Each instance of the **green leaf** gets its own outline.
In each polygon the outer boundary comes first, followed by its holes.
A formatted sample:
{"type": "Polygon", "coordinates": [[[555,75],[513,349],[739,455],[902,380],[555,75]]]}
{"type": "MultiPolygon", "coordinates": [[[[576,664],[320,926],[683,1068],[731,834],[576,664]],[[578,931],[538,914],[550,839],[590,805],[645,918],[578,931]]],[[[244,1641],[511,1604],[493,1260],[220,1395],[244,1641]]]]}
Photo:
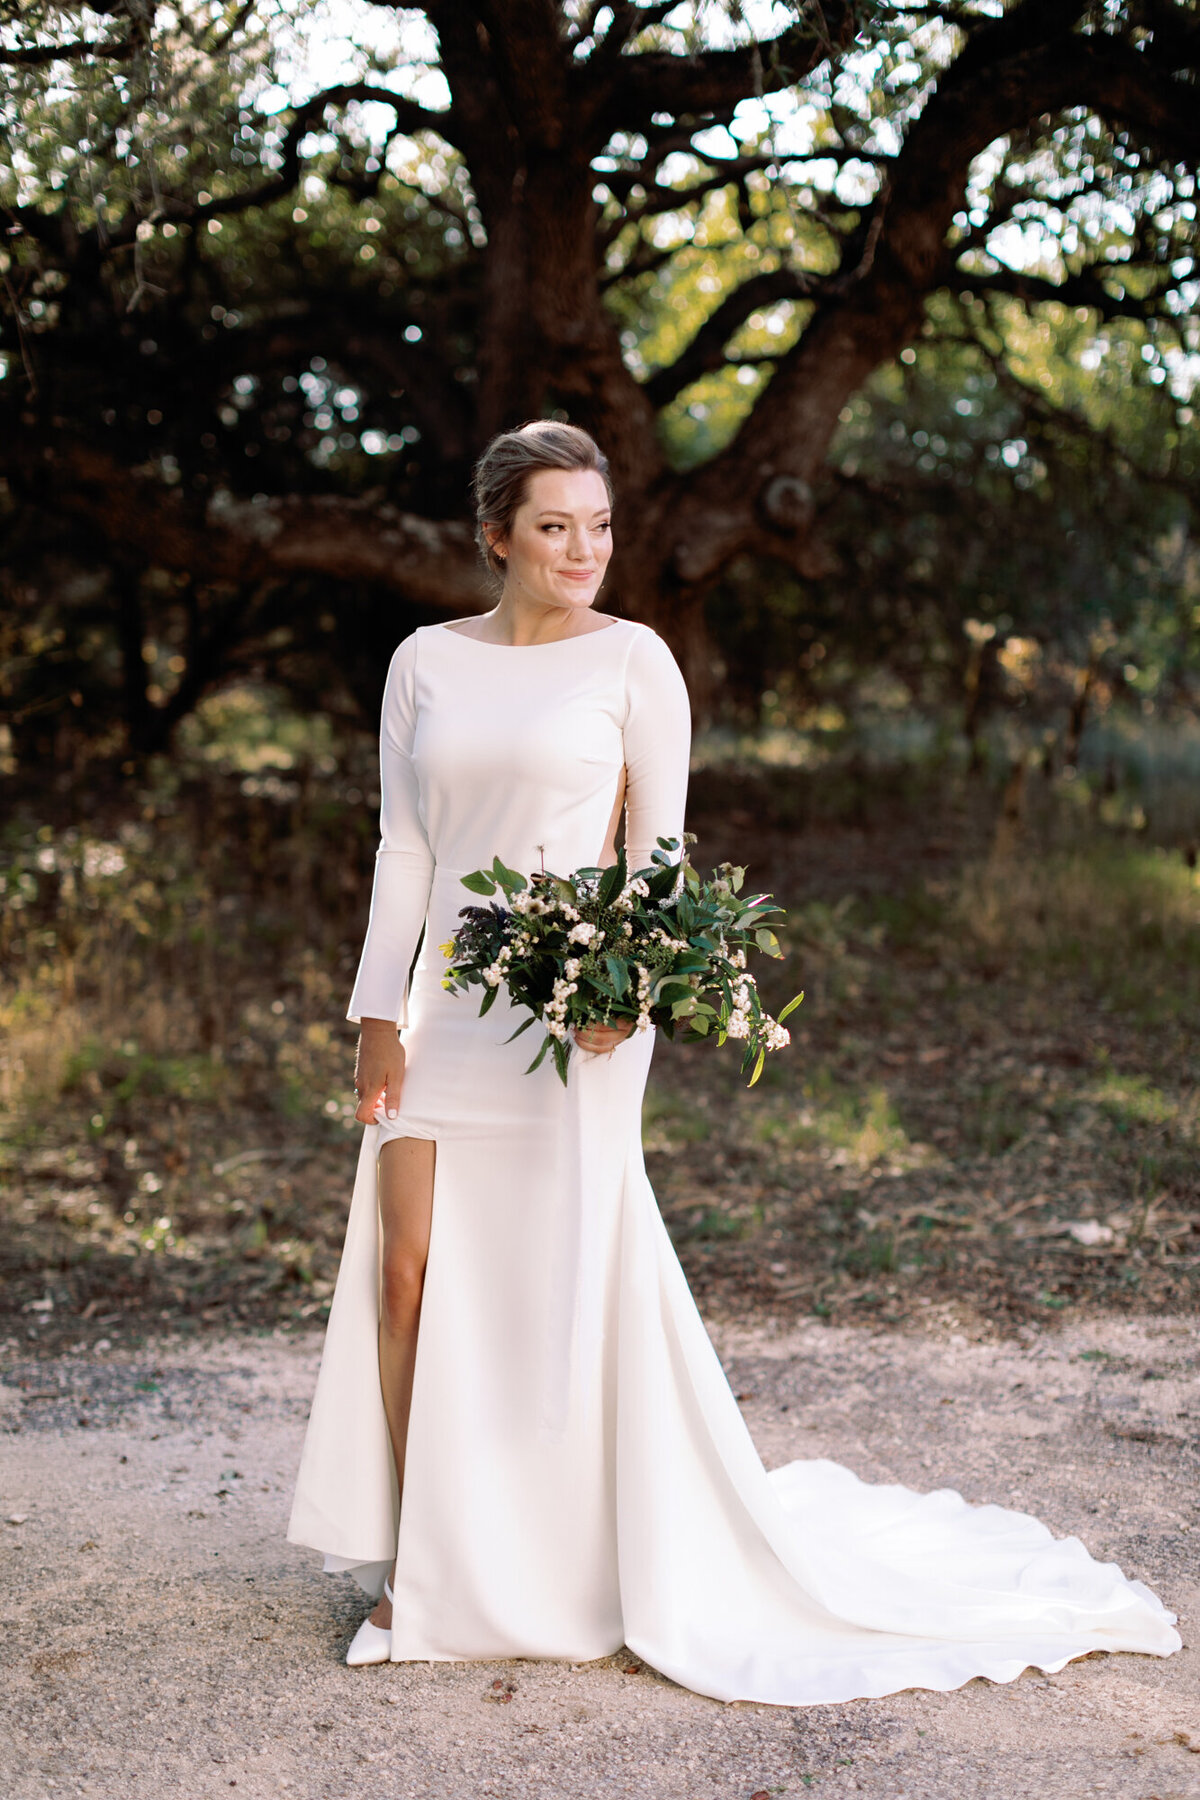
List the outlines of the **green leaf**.
{"type": "Polygon", "coordinates": [[[766,1049],[760,1049],[755,1064],[753,1073],[747,1087],[753,1087],[761,1075],[765,1063],[766,1049]]]}
{"type": "Polygon", "coordinates": [[[510,1043],[531,1027],[536,1021],[535,1015],[530,1014],[513,1032],[508,1039],[504,1040],[505,1043],[510,1043]]]}
{"type": "Polygon", "coordinates": [[[548,1050],[557,1041],[547,1032],[536,1057],[524,1073],[533,1073],[540,1065],[544,1059],[548,1050]]]}
{"type": "Polygon", "coordinates": [[[495,893],[497,884],[490,874],[482,870],[478,870],[461,877],[461,884],[466,887],[472,892],[482,895],[491,895],[495,893]]]}
{"type": "Polygon", "coordinates": [[[499,985],[493,987],[489,985],[480,1006],[479,1017],[484,1016],[495,1002],[500,990],[499,985]]]}
{"type": "Polygon", "coordinates": [[[778,939],[773,931],[764,928],[755,931],[755,940],[760,951],[773,957],[780,958],[782,954],[778,939]]]}
{"type": "Polygon", "coordinates": [[[694,998],[690,985],[669,975],[658,979],[651,987],[651,1003],[672,1005],[681,1000],[694,998]]]}
{"type": "Polygon", "coordinates": [[[604,961],[610,975],[613,988],[616,998],[622,999],[629,990],[630,984],[630,978],[628,966],[618,958],[611,956],[605,956],[604,961]]]}
{"type": "Polygon", "coordinates": [[[523,890],[527,884],[525,878],[518,872],[510,869],[496,856],[493,861],[491,872],[496,882],[504,891],[507,897],[515,892],[523,890]]]}
{"type": "Polygon", "coordinates": [[[606,870],[597,895],[598,903],[602,906],[609,906],[625,885],[627,877],[627,863],[623,846],[618,852],[616,862],[606,870]]]}
{"type": "Polygon", "coordinates": [[[560,1039],[553,1039],[553,1055],[557,1072],[564,1086],[567,1086],[568,1045],[560,1039]]]}
{"type": "Polygon", "coordinates": [[[778,1015],[777,1022],[781,1024],[795,1011],[804,999],[804,992],[802,992],[789,1001],[778,1015]]]}

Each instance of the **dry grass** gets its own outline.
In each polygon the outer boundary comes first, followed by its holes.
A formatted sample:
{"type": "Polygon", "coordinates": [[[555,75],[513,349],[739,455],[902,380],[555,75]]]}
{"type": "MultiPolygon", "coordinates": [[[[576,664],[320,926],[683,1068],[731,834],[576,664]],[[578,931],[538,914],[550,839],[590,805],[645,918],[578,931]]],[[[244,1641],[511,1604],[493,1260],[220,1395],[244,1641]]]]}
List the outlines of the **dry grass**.
{"type": "MultiPolygon", "coordinates": [[[[693,808],[701,861],[742,861],[793,910],[786,965],[769,970],[780,991],[807,988],[789,1051],[772,1060],[758,1089],[743,1092],[735,1064],[706,1046],[660,1046],[645,1109],[651,1176],[691,1277],[711,1313],[740,1317],[753,1310],[896,1321],[939,1315],[989,1331],[1098,1302],[1143,1310],[1194,1298],[1200,1247],[1196,1028],[1200,1005],[1200,885],[1182,855],[1088,803],[1085,789],[1029,791],[1022,819],[1002,823],[1000,793],[922,768],[866,771],[831,810],[826,768],[819,803],[788,759],[735,777],[724,764],[696,776],[693,808]]],[[[223,766],[143,796],[138,815],[59,832],[34,824],[12,829],[0,937],[0,1140],[9,1330],[50,1345],[142,1326],[162,1313],[195,1325],[321,1318],[332,1287],[352,1169],[351,1031],[341,1018],[365,908],[372,818],[350,776],[282,775],[258,744],[259,773],[223,766]]]]}

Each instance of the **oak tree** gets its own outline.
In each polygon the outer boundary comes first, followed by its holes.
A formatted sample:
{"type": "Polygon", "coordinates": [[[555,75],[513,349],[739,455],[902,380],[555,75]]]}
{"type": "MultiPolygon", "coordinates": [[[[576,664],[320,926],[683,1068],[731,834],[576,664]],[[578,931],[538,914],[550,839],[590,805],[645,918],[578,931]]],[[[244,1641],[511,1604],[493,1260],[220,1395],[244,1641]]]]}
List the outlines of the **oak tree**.
{"type": "Polygon", "coordinates": [[[619,495],[618,549],[605,598],[672,639],[701,698],[711,678],[703,598],[738,558],[767,558],[814,579],[831,569],[837,508],[854,483],[830,456],[863,384],[949,316],[1004,368],[997,308],[1072,307],[1099,324],[1137,321],[1162,381],[1193,345],[1200,24],[1189,0],[954,0],[876,5],[844,0],[608,0],[374,0],[357,8],[361,40],[322,86],[306,7],[191,0],[153,9],[143,0],[37,0],[0,27],[3,106],[0,466],[8,498],[9,603],[31,626],[46,568],[75,570],[74,633],[92,634],[92,664],[120,663],[126,723],[136,745],[154,749],[208,686],[240,667],[328,654],[369,711],[390,643],[413,618],[477,609],[486,595],[464,508],[470,464],[492,432],[534,416],[563,415],[592,429],[611,457],[619,495]],[[171,651],[161,670],[144,648],[153,634],[171,651]]]}

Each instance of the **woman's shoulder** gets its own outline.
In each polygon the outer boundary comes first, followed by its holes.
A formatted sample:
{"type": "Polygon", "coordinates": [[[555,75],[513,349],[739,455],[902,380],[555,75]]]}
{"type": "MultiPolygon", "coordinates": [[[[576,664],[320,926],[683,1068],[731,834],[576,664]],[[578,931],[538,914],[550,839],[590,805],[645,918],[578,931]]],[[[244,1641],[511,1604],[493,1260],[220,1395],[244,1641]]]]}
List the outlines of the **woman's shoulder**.
{"type": "Polygon", "coordinates": [[[629,627],[631,660],[642,663],[649,668],[677,667],[675,656],[665,637],[643,621],[620,621],[629,627]]]}
{"type": "Polygon", "coordinates": [[[441,634],[445,628],[440,621],[431,625],[425,625],[416,627],[403,637],[395,647],[390,658],[390,665],[393,670],[400,671],[412,668],[415,664],[420,650],[429,643],[431,635],[436,636],[441,634]]]}

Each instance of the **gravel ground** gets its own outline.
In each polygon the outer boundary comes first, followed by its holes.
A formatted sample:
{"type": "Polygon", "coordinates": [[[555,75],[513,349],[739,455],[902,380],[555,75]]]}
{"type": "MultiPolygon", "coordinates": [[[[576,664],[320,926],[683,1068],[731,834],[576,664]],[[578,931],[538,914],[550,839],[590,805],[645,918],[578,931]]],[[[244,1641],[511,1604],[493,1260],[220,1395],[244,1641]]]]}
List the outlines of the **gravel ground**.
{"type": "Polygon", "coordinates": [[[1180,1616],[1187,1649],[1172,1659],[1092,1656],[1056,1675],[807,1710],[720,1704],[683,1691],[624,1655],[585,1666],[534,1663],[405,1665],[349,1672],[340,1659],[365,1605],[350,1577],[324,1577],[315,1558],[283,1541],[287,1512],[320,1338],[229,1338],[32,1360],[10,1339],[0,1362],[0,1538],[4,1554],[0,1790],[13,1800],[72,1794],[123,1797],[291,1796],[291,1800],[526,1800],[585,1800],[608,1795],[650,1800],[751,1800],[751,1796],[862,1794],[884,1800],[1077,1800],[1092,1795],[1171,1800],[1200,1795],[1200,1689],[1192,1633],[1200,1604],[1199,1331],[1191,1320],[1098,1320],[1006,1345],[974,1343],[938,1327],[904,1335],[819,1326],[722,1330],[718,1343],[765,1461],[829,1455],[868,1478],[957,1487],[969,1497],[1026,1507],[1152,1584],[1180,1616]]]}

